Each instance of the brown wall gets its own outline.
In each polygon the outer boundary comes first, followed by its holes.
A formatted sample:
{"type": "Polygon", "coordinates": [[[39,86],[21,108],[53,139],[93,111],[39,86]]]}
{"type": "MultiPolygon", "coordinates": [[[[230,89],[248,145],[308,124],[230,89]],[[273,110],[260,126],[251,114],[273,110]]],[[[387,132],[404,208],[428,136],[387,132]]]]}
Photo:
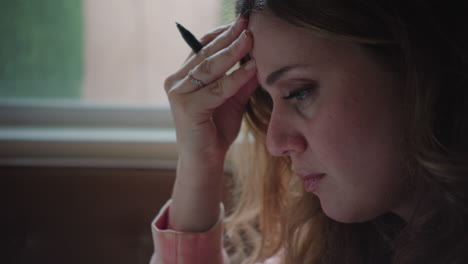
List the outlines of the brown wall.
{"type": "Polygon", "coordinates": [[[129,263],[136,264],[149,262],[152,251],[150,223],[164,202],[169,198],[174,178],[174,171],[154,170],[59,168],[0,168],[1,208],[1,263],[33,263],[37,264],[48,263],[85,263],[89,264],[98,263],[129,263]]]}

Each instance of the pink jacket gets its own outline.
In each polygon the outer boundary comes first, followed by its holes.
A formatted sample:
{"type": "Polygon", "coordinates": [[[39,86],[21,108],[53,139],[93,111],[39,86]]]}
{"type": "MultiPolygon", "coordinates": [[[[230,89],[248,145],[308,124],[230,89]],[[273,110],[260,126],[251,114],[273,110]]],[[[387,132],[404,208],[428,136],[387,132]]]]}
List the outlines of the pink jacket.
{"type": "MultiPolygon", "coordinates": [[[[223,247],[223,228],[224,208],[222,204],[220,216],[216,224],[211,229],[206,232],[198,233],[180,232],[168,229],[168,220],[170,201],[168,201],[162,208],[157,216],[151,225],[154,244],[154,253],[149,264],[229,264],[229,259],[227,254],[223,247]]],[[[279,264],[279,257],[272,257],[262,264],[279,264]]]]}

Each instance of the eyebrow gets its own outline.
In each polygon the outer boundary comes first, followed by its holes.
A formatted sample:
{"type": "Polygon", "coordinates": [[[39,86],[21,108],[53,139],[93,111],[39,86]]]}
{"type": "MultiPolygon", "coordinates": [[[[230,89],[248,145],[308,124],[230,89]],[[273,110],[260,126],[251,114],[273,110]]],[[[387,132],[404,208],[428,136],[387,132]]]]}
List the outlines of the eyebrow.
{"type": "Polygon", "coordinates": [[[283,67],[269,74],[266,80],[266,84],[270,86],[271,86],[289,71],[295,68],[306,67],[308,67],[305,65],[297,64],[295,65],[291,65],[283,67]]]}

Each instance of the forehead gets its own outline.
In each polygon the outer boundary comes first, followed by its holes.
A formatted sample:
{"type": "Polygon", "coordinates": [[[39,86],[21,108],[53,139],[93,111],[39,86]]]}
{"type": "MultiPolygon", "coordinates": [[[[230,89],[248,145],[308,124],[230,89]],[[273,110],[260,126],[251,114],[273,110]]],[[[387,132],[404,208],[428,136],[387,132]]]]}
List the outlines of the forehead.
{"type": "Polygon", "coordinates": [[[269,73],[285,66],[298,64],[311,66],[323,70],[328,67],[333,63],[342,60],[349,52],[350,44],[340,41],[328,39],[319,36],[310,30],[296,26],[276,17],[270,13],[261,11],[252,14],[249,21],[249,29],[252,33],[254,41],[253,47],[251,54],[257,63],[259,80],[262,84],[269,73]]]}
{"type": "Polygon", "coordinates": [[[357,44],[340,40],[327,38],[320,36],[311,30],[299,27],[285,21],[276,17],[270,13],[262,11],[252,14],[249,21],[249,29],[252,33],[254,43],[250,54],[254,58],[257,65],[257,76],[261,85],[265,87],[266,79],[269,74],[281,68],[293,65],[303,65],[314,69],[315,76],[326,76],[338,72],[346,70],[355,69],[356,67],[365,66],[370,62],[368,54],[357,44]]]}
{"type": "Polygon", "coordinates": [[[287,50],[298,53],[302,52],[306,53],[303,48],[308,47],[307,40],[309,35],[310,37],[311,32],[305,29],[295,26],[280,19],[268,12],[262,12],[256,12],[251,15],[248,28],[252,33],[254,40],[254,46],[252,52],[254,55],[258,53],[262,54],[263,51],[281,51],[283,52],[287,50]]]}

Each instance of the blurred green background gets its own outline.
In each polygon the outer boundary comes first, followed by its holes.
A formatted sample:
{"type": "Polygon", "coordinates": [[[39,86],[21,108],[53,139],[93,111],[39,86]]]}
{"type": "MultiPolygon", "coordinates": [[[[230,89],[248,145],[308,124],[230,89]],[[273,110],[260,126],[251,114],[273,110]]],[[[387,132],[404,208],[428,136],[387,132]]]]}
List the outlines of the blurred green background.
{"type": "Polygon", "coordinates": [[[220,13],[220,24],[223,25],[233,22],[235,19],[235,0],[222,0],[221,8],[220,13]]]}
{"type": "Polygon", "coordinates": [[[83,72],[83,13],[81,0],[1,0],[0,6],[0,98],[79,98],[81,93],[81,87],[83,72]]]}

